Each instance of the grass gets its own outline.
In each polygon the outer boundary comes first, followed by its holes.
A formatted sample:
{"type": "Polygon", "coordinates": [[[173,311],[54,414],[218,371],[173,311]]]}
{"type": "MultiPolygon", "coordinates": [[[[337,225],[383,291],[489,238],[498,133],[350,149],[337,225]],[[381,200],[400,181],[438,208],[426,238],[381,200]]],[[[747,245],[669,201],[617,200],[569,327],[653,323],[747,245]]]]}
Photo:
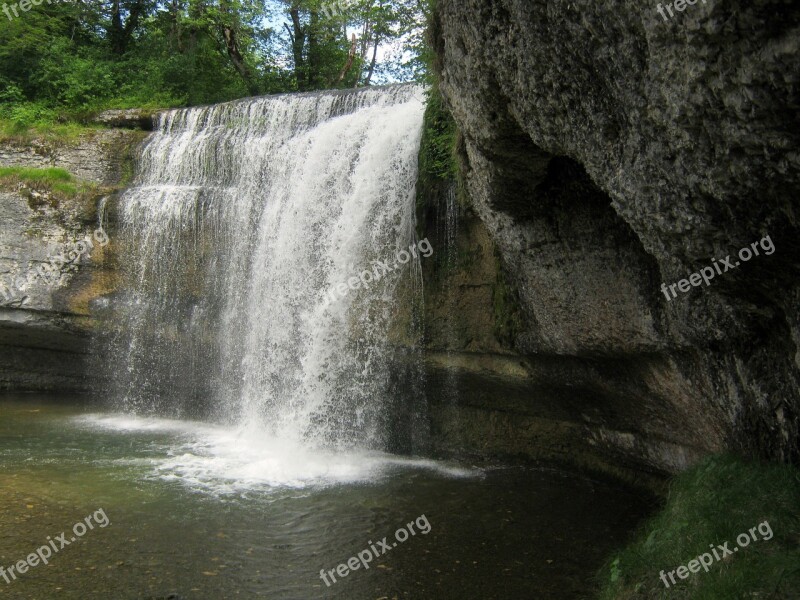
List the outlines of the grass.
{"type": "Polygon", "coordinates": [[[37,210],[47,206],[54,209],[65,208],[82,222],[94,222],[96,215],[97,199],[112,192],[114,188],[107,187],[79,179],[61,168],[0,167],[0,188],[19,193],[26,199],[31,209],[37,210]]]}
{"type": "Polygon", "coordinates": [[[749,598],[772,599],[800,598],[800,470],[790,466],[749,462],[727,455],[711,458],[673,479],[665,508],[642,527],[633,543],[611,558],[599,573],[601,600],[655,599],[726,600],[749,598]],[[737,536],[766,521],[774,536],[768,540],[757,530],[757,540],[731,554],[714,561],[707,572],[689,573],[687,580],[675,577],[677,584],[667,589],[660,577],[661,569],[667,573],[697,557],[726,542],[732,551],[737,545],[737,536]]]}
{"type": "MultiPolygon", "coordinates": [[[[119,189],[111,186],[105,186],[78,178],[62,168],[0,167],[0,188],[19,194],[22,198],[27,200],[28,205],[34,212],[46,208],[55,209],[57,219],[66,227],[73,227],[76,223],[91,224],[97,221],[97,208],[99,199],[119,189]]],[[[29,235],[36,236],[41,232],[36,226],[27,231],[29,235]]]]}
{"type": "Polygon", "coordinates": [[[68,198],[72,198],[92,187],[91,184],[79,180],[63,168],[0,167],[0,182],[6,187],[21,183],[28,187],[47,190],[68,198]]]}
{"type": "Polygon", "coordinates": [[[36,139],[46,142],[70,143],[78,140],[83,136],[97,131],[103,127],[97,125],[86,125],[75,122],[62,123],[50,121],[41,121],[27,125],[23,125],[8,119],[0,118],[0,142],[26,142],[36,139]]]}
{"type": "Polygon", "coordinates": [[[78,108],[55,107],[39,102],[24,101],[0,103],[0,143],[6,142],[27,143],[35,139],[49,144],[70,144],[85,136],[104,129],[103,125],[91,123],[92,118],[104,110],[137,108],[147,112],[157,112],[164,109],[177,107],[186,104],[180,99],[175,99],[165,95],[156,95],[150,99],[132,98],[111,99],[95,105],[78,108]]]}

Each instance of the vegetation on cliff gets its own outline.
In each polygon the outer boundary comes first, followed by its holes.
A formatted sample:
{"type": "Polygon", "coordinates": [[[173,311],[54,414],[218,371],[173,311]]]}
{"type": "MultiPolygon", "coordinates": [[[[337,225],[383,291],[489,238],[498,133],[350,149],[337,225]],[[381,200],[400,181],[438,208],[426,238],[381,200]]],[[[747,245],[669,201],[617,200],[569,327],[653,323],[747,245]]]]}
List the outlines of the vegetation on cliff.
{"type": "Polygon", "coordinates": [[[15,191],[26,199],[31,209],[36,210],[45,208],[58,209],[64,202],[68,205],[57,218],[63,221],[68,213],[74,212],[76,217],[82,222],[90,223],[96,220],[97,203],[100,198],[113,192],[113,188],[82,180],[61,168],[0,167],[0,190],[15,191]]]}
{"type": "Polygon", "coordinates": [[[430,90],[424,121],[424,127],[420,152],[420,174],[430,180],[438,180],[451,181],[455,179],[458,173],[456,158],[456,125],[450,113],[444,105],[439,89],[435,84],[430,90]]]}
{"type": "Polygon", "coordinates": [[[25,184],[40,185],[44,185],[53,190],[69,196],[74,196],[77,192],[77,188],[75,184],[75,179],[67,170],[60,168],[37,168],[15,167],[0,167],[0,182],[5,185],[20,183],[25,184]]]}
{"type": "Polygon", "coordinates": [[[600,600],[649,599],[684,599],[701,600],[747,598],[800,598],[800,471],[787,465],[746,462],[731,456],[715,456],[674,478],[664,509],[642,527],[634,542],[610,560],[599,575],[603,586],[600,600]],[[711,557],[707,572],[701,565],[698,572],[676,571],[681,566],[698,569],[689,562],[704,554],[711,557]],[[719,547],[727,545],[727,552],[719,547]]]}

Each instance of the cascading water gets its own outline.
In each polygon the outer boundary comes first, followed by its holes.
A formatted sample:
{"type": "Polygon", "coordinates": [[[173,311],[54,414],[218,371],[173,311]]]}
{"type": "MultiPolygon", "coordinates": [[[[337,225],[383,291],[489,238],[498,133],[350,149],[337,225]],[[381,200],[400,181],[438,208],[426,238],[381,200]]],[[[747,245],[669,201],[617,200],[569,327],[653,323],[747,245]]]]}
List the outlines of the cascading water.
{"type": "Polygon", "coordinates": [[[395,298],[398,285],[418,275],[419,259],[329,303],[325,294],[369,269],[376,274],[376,261],[393,262],[396,251],[416,242],[414,206],[417,158],[422,127],[424,91],[417,86],[404,85],[358,91],[266,97],[165,113],[143,151],[137,183],[121,198],[118,210],[120,249],[128,289],[116,300],[121,324],[110,343],[114,395],[127,412],[185,418],[212,415],[237,428],[237,435],[290,448],[411,448],[413,417],[397,427],[389,391],[392,386],[395,341],[390,339],[390,327],[401,308],[395,298]]]}

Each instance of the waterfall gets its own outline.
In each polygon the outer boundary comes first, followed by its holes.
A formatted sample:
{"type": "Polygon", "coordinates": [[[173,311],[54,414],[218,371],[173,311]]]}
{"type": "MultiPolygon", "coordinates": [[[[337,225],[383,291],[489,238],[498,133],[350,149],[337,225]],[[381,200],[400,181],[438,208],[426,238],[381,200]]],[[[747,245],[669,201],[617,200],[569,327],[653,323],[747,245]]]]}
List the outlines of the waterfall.
{"type": "Polygon", "coordinates": [[[397,292],[418,289],[419,254],[404,266],[331,300],[328,293],[384,261],[393,262],[397,251],[415,244],[415,187],[425,94],[419,86],[402,85],[356,91],[264,97],[164,113],[144,148],[135,185],[124,194],[118,204],[118,254],[125,287],[115,300],[117,326],[107,346],[115,397],[121,409],[140,414],[187,418],[209,417],[297,447],[387,449],[414,434],[398,422],[392,391],[404,387],[393,382],[397,341],[390,332],[404,311],[397,292]]]}

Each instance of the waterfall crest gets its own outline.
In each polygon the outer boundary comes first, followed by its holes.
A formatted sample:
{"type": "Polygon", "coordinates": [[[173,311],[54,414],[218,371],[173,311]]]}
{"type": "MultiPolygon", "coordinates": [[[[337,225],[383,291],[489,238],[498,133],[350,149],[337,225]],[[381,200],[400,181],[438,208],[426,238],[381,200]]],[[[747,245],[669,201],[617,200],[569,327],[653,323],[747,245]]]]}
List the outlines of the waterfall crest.
{"type": "Polygon", "coordinates": [[[165,112],[143,150],[136,184],[121,197],[118,210],[121,264],[127,288],[116,301],[121,324],[110,343],[115,396],[125,411],[176,417],[213,416],[270,437],[305,446],[386,448],[393,433],[389,411],[393,353],[388,331],[398,310],[396,290],[419,271],[419,259],[331,302],[325,294],[415,242],[415,187],[425,94],[419,86],[401,85],[357,91],[263,97],[204,107],[165,112]]]}

